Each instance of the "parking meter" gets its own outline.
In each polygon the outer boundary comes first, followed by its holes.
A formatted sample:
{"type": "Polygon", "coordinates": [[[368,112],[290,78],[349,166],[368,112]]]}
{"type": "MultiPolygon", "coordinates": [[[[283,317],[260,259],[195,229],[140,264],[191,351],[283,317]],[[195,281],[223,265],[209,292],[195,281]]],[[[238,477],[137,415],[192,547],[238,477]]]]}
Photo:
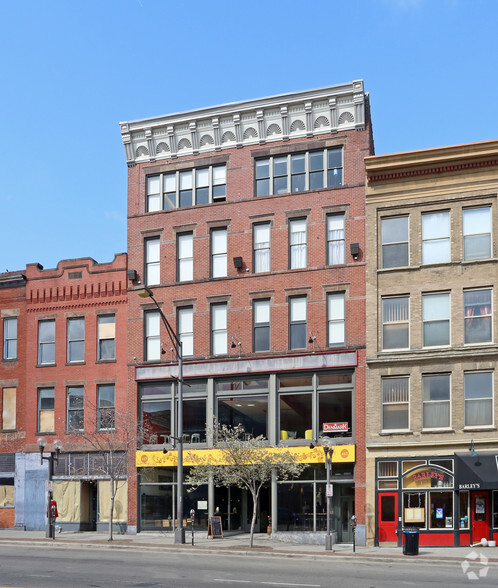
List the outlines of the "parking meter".
{"type": "Polygon", "coordinates": [[[195,510],[192,508],[190,511],[191,524],[192,542],[192,547],[194,544],[194,526],[195,514],[195,510]]]}
{"type": "Polygon", "coordinates": [[[354,515],[352,515],[351,518],[351,522],[353,537],[353,552],[355,552],[355,534],[357,523],[357,517],[354,515]]]}

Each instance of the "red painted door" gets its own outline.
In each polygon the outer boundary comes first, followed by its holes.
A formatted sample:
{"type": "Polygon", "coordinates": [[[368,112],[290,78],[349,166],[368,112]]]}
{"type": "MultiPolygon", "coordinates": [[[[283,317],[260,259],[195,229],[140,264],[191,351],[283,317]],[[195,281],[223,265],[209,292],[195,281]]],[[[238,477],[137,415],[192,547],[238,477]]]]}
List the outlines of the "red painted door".
{"type": "Polygon", "coordinates": [[[396,532],[397,528],[398,508],[398,493],[385,493],[379,493],[378,498],[378,508],[379,518],[378,527],[379,543],[386,542],[398,542],[398,536],[396,532]]]}
{"type": "Polygon", "coordinates": [[[472,492],[472,542],[475,543],[481,540],[482,538],[489,539],[489,497],[487,492],[472,492]]]}

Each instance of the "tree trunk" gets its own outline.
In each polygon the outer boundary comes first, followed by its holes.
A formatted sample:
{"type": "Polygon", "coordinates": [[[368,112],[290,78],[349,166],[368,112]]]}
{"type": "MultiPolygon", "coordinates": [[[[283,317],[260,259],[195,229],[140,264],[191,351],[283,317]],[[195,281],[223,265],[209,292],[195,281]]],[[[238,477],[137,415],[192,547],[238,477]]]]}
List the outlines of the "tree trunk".
{"type": "Polygon", "coordinates": [[[109,536],[108,541],[112,541],[113,539],[113,516],[114,504],[115,494],[114,485],[114,481],[111,477],[110,484],[111,495],[110,506],[109,527],[109,536]]]}
{"type": "Polygon", "coordinates": [[[252,492],[253,504],[253,513],[251,522],[250,537],[250,548],[254,547],[253,546],[253,541],[254,531],[257,514],[257,512],[258,492],[252,492]]]}

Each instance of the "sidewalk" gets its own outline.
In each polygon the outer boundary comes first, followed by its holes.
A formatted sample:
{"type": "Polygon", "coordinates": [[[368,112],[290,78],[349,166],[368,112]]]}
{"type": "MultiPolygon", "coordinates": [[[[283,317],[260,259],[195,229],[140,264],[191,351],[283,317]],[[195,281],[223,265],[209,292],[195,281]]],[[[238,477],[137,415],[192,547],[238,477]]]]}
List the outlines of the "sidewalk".
{"type": "Polygon", "coordinates": [[[354,554],[352,544],[335,544],[333,552],[326,551],[322,545],[299,544],[278,541],[265,534],[255,534],[254,539],[254,547],[249,549],[249,534],[226,535],[222,538],[212,539],[207,537],[205,532],[195,532],[193,547],[191,533],[186,531],[186,545],[175,545],[173,533],[143,532],[135,535],[115,534],[112,542],[107,541],[107,534],[90,532],[64,532],[57,534],[55,540],[47,539],[44,531],[27,531],[8,529],[0,529],[0,544],[16,544],[44,546],[54,548],[92,548],[125,549],[156,551],[201,550],[226,555],[233,554],[272,557],[300,557],[308,559],[321,559],[325,557],[371,560],[384,560],[401,563],[407,559],[421,561],[425,563],[461,562],[473,552],[486,557],[490,565],[498,566],[498,547],[420,547],[418,556],[403,555],[402,547],[371,547],[357,546],[354,554]]]}

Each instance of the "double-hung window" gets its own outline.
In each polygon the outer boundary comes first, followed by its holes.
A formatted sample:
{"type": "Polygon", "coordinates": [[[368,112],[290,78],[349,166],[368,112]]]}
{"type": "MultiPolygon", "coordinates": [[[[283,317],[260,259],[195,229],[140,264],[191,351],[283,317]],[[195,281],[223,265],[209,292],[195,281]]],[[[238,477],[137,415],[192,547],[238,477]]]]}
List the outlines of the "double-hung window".
{"type": "Polygon", "coordinates": [[[444,428],[450,426],[450,374],[439,374],[437,375],[423,375],[422,380],[423,414],[423,428],[444,428]]]}
{"type": "Polygon", "coordinates": [[[38,364],[55,364],[55,320],[42,320],[38,322],[38,364]]]}
{"type": "Polygon", "coordinates": [[[38,431],[47,433],[55,431],[54,402],[54,388],[40,388],[38,391],[38,431]]]}
{"type": "Polygon", "coordinates": [[[184,307],[178,309],[177,313],[178,327],[178,335],[182,345],[182,350],[183,356],[193,356],[193,307],[184,307]]]}
{"type": "Polygon", "coordinates": [[[253,264],[255,273],[270,272],[270,222],[253,225],[253,251],[254,259],[253,264]]]}
{"type": "Polygon", "coordinates": [[[211,230],[211,276],[214,278],[227,276],[227,228],[217,228],[211,230]]]}
{"type": "Polygon", "coordinates": [[[449,345],[450,339],[450,297],[449,293],[439,293],[435,294],[423,294],[422,299],[423,331],[423,347],[449,345]]]}
{"type": "Polygon", "coordinates": [[[307,342],[307,296],[297,296],[289,298],[289,349],[301,349],[306,348],[307,342]]]}
{"type": "Polygon", "coordinates": [[[382,383],[382,430],[404,430],[409,428],[409,377],[394,377],[392,378],[383,378],[382,383]]]}
{"type": "Polygon", "coordinates": [[[408,216],[395,217],[383,218],[381,222],[382,256],[382,268],[404,267],[409,265],[408,230],[408,216]]]}
{"type": "Polygon", "coordinates": [[[115,360],[115,314],[110,315],[99,315],[97,319],[97,329],[98,345],[97,356],[98,360],[115,360]]]}
{"type": "Polygon", "coordinates": [[[255,160],[255,166],[256,196],[263,196],[305,191],[337,186],[341,186],[343,182],[343,159],[342,146],[323,150],[276,156],[255,160]]]}
{"type": "Polygon", "coordinates": [[[211,355],[223,355],[227,354],[227,303],[215,303],[211,305],[211,355]]]}
{"type": "Polygon", "coordinates": [[[492,289],[483,289],[481,290],[474,290],[464,291],[464,343],[486,343],[492,341],[492,289]]]}
{"type": "Polygon", "coordinates": [[[83,362],[84,360],[85,324],[84,318],[80,317],[78,318],[70,318],[67,322],[67,359],[68,363],[83,362]]]}
{"type": "Polygon", "coordinates": [[[177,281],[181,282],[193,280],[193,232],[178,234],[177,237],[177,257],[178,261],[177,270],[177,281]]]}
{"type": "Polygon", "coordinates": [[[491,257],[491,207],[481,207],[479,208],[469,208],[463,210],[463,238],[464,260],[486,259],[491,257]]]}
{"type": "Polygon", "coordinates": [[[105,384],[97,386],[97,428],[101,430],[110,429],[115,429],[115,384],[105,384]]]}
{"type": "Polygon", "coordinates": [[[450,212],[444,212],[428,213],[422,215],[422,264],[428,264],[444,263],[450,261],[450,212]]]}
{"type": "Polygon", "coordinates": [[[336,293],[329,293],[327,296],[327,309],[328,331],[328,346],[341,345],[345,343],[345,292],[338,292],[336,293]]]}
{"type": "Polygon", "coordinates": [[[253,348],[254,352],[265,351],[270,351],[270,299],[253,300],[253,348]]]}
{"type": "Polygon", "coordinates": [[[345,263],[345,214],[331,214],[327,216],[327,265],[337,265],[345,263]]]}
{"type": "Polygon", "coordinates": [[[155,285],[160,284],[160,237],[155,237],[153,238],[149,238],[145,240],[145,279],[146,285],[155,285]]]}
{"type": "Polygon", "coordinates": [[[290,251],[289,255],[290,261],[289,265],[290,269],[294,269],[305,268],[307,265],[307,222],[305,218],[300,219],[293,219],[289,221],[289,247],[290,251]]]}
{"type": "Polygon", "coordinates": [[[3,341],[3,359],[13,360],[17,358],[17,317],[6,317],[3,321],[4,334],[3,341]]]}
{"type": "Polygon", "coordinates": [[[156,361],[160,359],[161,353],[160,328],[160,313],[157,311],[146,311],[144,316],[145,320],[145,357],[147,361],[156,361]]]}
{"type": "Polygon", "coordinates": [[[465,427],[493,425],[493,372],[470,372],[464,374],[465,413],[465,427]]]}
{"type": "Polygon", "coordinates": [[[67,432],[76,431],[80,431],[84,429],[84,388],[81,386],[72,386],[67,388],[67,432]]]}
{"type": "Polygon", "coordinates": [[[382,347],[384,350],[395,349],[407,349],[409,346],[409,296],[401,296],[382,299],[382,347]]]}

